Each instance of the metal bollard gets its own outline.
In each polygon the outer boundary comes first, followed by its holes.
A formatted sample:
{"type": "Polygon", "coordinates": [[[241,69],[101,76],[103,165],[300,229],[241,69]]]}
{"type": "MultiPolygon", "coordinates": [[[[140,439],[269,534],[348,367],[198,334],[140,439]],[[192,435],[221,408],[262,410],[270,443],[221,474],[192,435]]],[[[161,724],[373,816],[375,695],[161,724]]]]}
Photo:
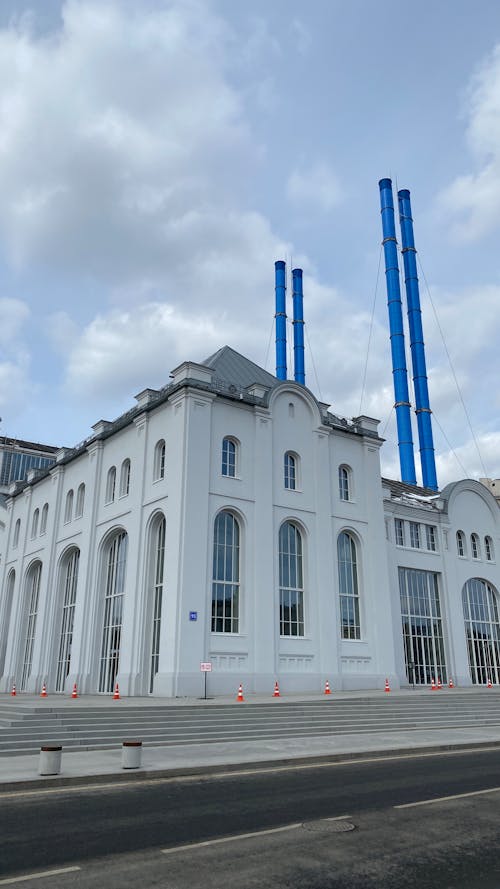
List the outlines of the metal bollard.
{"type": "Polygon", "coordinates": [[[129,769],[140,768],[141,764],[142,748],[142,741],[124,741],[122,744],[122,769],[129,769]]]}
{"type": "Polygon", "coordinates": [[[39,766],[38,773],[43,776],[50,775],[56,775],[60,773],[61,768],[62,746],[56,746],[47,745],[40,748],[39,766]]]}

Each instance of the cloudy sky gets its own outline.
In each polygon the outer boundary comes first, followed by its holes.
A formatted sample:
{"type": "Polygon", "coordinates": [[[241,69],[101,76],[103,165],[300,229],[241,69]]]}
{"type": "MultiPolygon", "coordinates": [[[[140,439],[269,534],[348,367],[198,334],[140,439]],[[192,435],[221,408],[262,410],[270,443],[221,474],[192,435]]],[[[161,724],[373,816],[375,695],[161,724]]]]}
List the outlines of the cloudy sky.
{"type": "Polygon", "coordinates": [[[392,0],[251,0],[1,0],[0,17],[0,430],[4,434],[66,446],[83,439],[97,419],[112,419],[132,405],[135,392],[167,383],[170,370],[184,359],[202,360],[226,342],[273,372],[274,260],[304,267],[307,385],[337,413],[350,417],[363,412],[382,419],[384,472],[398,477],[384,273],[382,264],[378,180],[386,176],[411,191],[420,270],[430,392],[440,485],[466,475],[500,477],[499,301],[500,295],[500,7],[497,1],[439,0],[417,4],[392,0]]]}

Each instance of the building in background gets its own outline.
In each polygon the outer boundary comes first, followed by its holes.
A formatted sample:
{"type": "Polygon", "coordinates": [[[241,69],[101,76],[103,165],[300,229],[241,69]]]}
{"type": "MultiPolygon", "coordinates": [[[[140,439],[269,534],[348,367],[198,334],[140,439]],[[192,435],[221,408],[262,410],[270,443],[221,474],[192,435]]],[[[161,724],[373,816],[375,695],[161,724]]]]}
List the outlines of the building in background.
{"type": "Polygon", "coordinates": [[[25,481],[29,470],[36,469],[44,469],[53,464],[55,460],[55,455],[59,449],[57,447],[0,436],[0,494],[7,494],[11,484],[18,481],[25,481]]]}

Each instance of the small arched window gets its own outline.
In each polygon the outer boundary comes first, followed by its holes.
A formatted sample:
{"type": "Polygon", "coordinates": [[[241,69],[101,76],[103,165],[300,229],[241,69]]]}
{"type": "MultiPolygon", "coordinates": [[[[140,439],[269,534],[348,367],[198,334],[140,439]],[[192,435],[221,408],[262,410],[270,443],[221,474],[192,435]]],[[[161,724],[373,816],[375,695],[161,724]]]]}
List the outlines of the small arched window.
{"type": "Polygon", "coordinates": [[[105,497],[105,502],[109,503],[113,502],[115,498],[116,476],[116,467],[113,466],[108,470],[105,497]]]}
{"type": "Polygon", "coordinates": [[[78,488],[76,502],[75,514],[75,518],[79,518],[83,515],[85,502],[85,484],[81,483],[78,488]]]}
{"type": "Polygon", "coordinates": [[[222,464],[221,468],[223,476],[230,477],[236,477],[237,449],[237,444],[232,438],[224,437],[222,444],[222,464]]]}
{"type": "Polygon", "coordinates": [[[494,561],[495,556],[494,552],[494,548],[492,539],[490,536],[486,536],[484,540],[486,559],[488,561],[494,561]]]}
{"type": "Polygon", "coordinates": [[[456,534],[457,552],[460,557],[466,557],[466,552],[465,535],[462,530],[458,530],[456,534]]]}
{"type": "Polygon", "coordinates": [[[122,462],[120,476],[120,497],[128,496],[129,492],[130,484],[130,478],[131,464],[128,458],[122,462]]]}
{"type": "Polygon", "coordinates": [[[356,544],[352,535],[344,531],[339,535],[337,543],[338,557],[341,628],[341,638],[346,639],[360,639],[360,616],[358,570],[356,544]]]}
{"type": "Polygon", "coordinates": [[[474,532],[471,536],[471,546],[472,558],[478,561],[481,557],[480,545],[479,536],[474,532]]]}
{"type": "Polygon", "coordinates": [[[296,490],[298,485],[298,457],[290,452],[286,452],[284,456],[284,487],[289,490],[296,490]]]}
{"type": "Polygon", "coordinates": [[[41,517],[40,534],[43,535],[45,534],[47,529],[48,513],[49,507],[48,503],[45,503],[42,510],[41,517]]]}
{"type": "Polygon", "coordinates": [[[338,470],[339,492],[339,498],[343,501],[351,501],[351,473],[349,468],[345,465],[341,465],[338,470]]]}
{"type": "Polygon", "coordinates": [[[154,454],[154,459],[153,480],[156,481],[163,479],[165,476],[165,467],[166,447],[165,440],[162,439],[156,443],[154,454]]]}
{"type": "Polygon", "coordinates": [[[21,519],[17,519],[15,524],[13,540],[13,548],[17,548],[19,541],[21,523],[21,519]]]}
{"type": "Polygon", "coordinates": [[[73,513],[73,502],[74,494],[71,488],[67,493],[66,498],[64,518],[64,523],[68,523],[71,522],[73,513]]]}
{"type": "Polygon", "coordinates": [[[31,535],[32,539],[36,538],[38,532],[39,514],[39,510],[40,509],[36,508],[33,514],[32,520],[31,535]]]}

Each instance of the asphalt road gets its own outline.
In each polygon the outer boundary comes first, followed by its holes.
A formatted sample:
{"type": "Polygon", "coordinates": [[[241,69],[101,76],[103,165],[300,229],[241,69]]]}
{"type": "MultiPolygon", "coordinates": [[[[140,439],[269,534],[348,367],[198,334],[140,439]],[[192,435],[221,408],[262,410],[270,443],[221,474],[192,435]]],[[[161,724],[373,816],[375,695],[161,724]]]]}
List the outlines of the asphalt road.
{"type": "Polygon", "coordinates": [[[2,879],[69,867],[81,869],[26,882],[40,889],[95,886],[122,889],[132,886],[172,889],[269,886],[275,889],[327,889],[413,886],[446,889],[500,889],[500,751],[478,751],[473,753],[418,757],[307,768],[294,768],[227,776],[143,782],[136,784],[0,795],[0,872],[2,879]],[[399,809],[394,807],[421,801],[426,805],[399,809]],[[340,823],[354,825],[354,830],[338,832],[340,823]],[[460,799],[429,801],[460,794],[460,799]],[[462,796],[484,790],[492,792],[466,797],[462,796]],[[242,837],[256,831],[259,836],[242,837]]]}

